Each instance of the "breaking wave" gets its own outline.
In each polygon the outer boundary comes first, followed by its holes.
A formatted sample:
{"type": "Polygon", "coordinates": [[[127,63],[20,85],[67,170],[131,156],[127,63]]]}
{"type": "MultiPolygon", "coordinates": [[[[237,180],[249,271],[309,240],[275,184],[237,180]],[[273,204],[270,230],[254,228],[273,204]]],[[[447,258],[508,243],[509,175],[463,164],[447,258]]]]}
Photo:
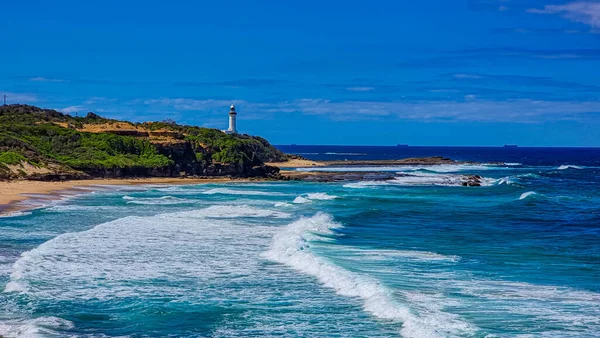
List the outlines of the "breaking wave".
{"type": "Polygon", "coordinates": [[[299,196],[294,199],[293,203],[298,204],[304,204],[309,203],[312,201],[304,197],[300,196],[299,196]]]}
{"type": "MultiPolygon", "coordinates": [[[[205,266],[223,263],[213,261],[220,253],[226,257],[231,250],[239,251],[260,238],[262,242],[271,236],[273,230],[270,226],[240,223],[236,220],[247,218],[259,218],[264,225],[269,219],[288,218],[291,214],[248,206],[216,205],[203,209],[163,214],[146,217],[129,216],[95,226],[89,230],[62,234],[23,254],[13,265],[9,281],[3,291],[27,294],[44,299],[74,300],[79,299],[102,299],[138,296],[156,291],[144,284],[132,285],[131,282],[174,276],[203,276],[213,272],[205,266]],[[188,255],[194,255],[194,265],[187,259],[188,255]],[[110,283],[106,284],[106,276],[110,276],[110,283]],[[240,232],[245,232],[245,236],[239,236],[240,232]]],[[[226,263],[239,264],[233,261],[226,263]]]]}
{"type": "Polygon", "coordinates": [[[14,217],[27,216],[32,214],[31,212],[27,211],[14,211],[16,212],[11,212],[4,214],[0,215],[0,218],[7,218],[14,217]]]}
{"type": "MultiPolygon", "coordinates": [[[[397,186],[461,186],[474,179],[462,174],[440,174],[420,172],[399,172],[397,176],[393,179],[384,181],[363,181],[344,184],[342,187],[356,189],[363,189],[372,187],[396,185],[397,186]]],[[[484,177],[477,178],[482,186],[488,186],[498,184],[510,183],[507,177],[503,182],[502,179],[492,179],[484,177]]]]}
{"type": "Polygon", "coordinates": [[[455,315],[441,311],[439,306],[425,295],[408,292],[404,295],[408,301],[420,303],[418,304],[426,309],[419,314],[409,307],[400,304],[393,296],[390,290],[379,281],[371,277],[352,272],[334,264],[316,255],[311,252],[312,240],[325,240],[334,233],[331,229],[340,228],[341,224],[335,223],[329,214],[319,213],[312,217],[301,219],[286,226],[275,234],[270,249],[263,254],[265,258],[288,266],[304,274],[314,276],[323,286],[333,289],[337,294],[348,297],[355,297],[362,300],[364,310],[381,319],[402,322],[401,334],[406,337],[442,337],[464,333],[473,332],[475,328],[455,315]]]}
{"type": "Polygon", "coordinates": [[[214,194],[237,195],[245,195],[266,196],[281,196],[284,194],[278,193],[268,192],[252,190],[243,190],[224,188],[214,188],[201,193],[210,195],[214,194]]]}
{"type": "Polygon", "coordinates": [[[536,192],[532,191],[528,191],[530,192],[526,192],[520,195],[519,200],[523,200],[531,196],[537,195],[536,194],[536,192]]]}
{"type": "Polygon", "coordinates": [[[428,262],[444,262],[455,263],[461,260],[461,256],[451,255],[444,255],[428,251],[404,250],[378,249],[365,249],[347,246],[343,248],[343,253],[347,254],[359,256],[362,259],[398,259],[428,262]]]}
{"type": "Polygon", "coordinates": [[[250,217],[263,218],[267,217],[282,218],[287,218],[291,217],[291,214],[277,211],[253,207],[248,205],[215,205],[202,209],[189,211],[185,211],[173,213],[162,214],[155,216],[158,218],[170,218],[174,217],[191,219],[204,218],[243,218],[250,217]]]}
{"type": "MultiPolygon", "coordinates": [[[[450,174],[442,174],[420,173],[410,172],[412,173],[402,172],[392,180],[386,181],[391,184],[409,186],[462,186],[471,179],[464,175],[450,174]]],[[[492,185],[495,180],[482,177],[479,179],[482,186],[492,185]]]]}
{"type": "Polygon", "coordinates": [[[361,182],[356,182],[344,184],[343,187],[348,188],[359,189],[363,189],[375,186],[381,186],[388,185],[390,184],[385,181],[359,181],[361,182]]]}
{"type": "Polygon", "coordinates": [[[562,165],[558,167],[557,170],[576,169],[583,169],[583,167],[574,165],[562,165]]]}
{"type": "Polygon", "coordinates": [[[127,204],[153,205],[171,205],[191,203],[196,203],[196,201],[189,199],[184,199],[171,196],[164,196],[156,198],[139,198],[128,196],[124,196],[122,199],[127,200],[127,204]]]}
{"type": "Polygon", "coordinates": [[[312,202],[314,200],[332,200],[338,198],[338,196],[333,195],[329,195],[326,193],[319,192],[315,193],[309,193],[302,196],[298,196],[294,199],[293,203],[298,204],[303,204],[312,202]]]}
{"type": "Polygon", "coordinates": [[[503,184],[507,185],[514,184],[510,177],[504,177],[499,179],[494,182],[497,185],[503,185],[503,184]]]}
{"type": "Polygon", "coordinates": [[[58,317],[49,316],[47,317],[38,317],[38,318],[21,321],[8,322],[7,324],[0,324],[0,333],[2,336],[13,337],[27,337],[50,336],[54,336],[58,337],[58,333],[57,330],[66,330],[71,329],[75,326],[72,322],[58,317]]]}
{"type": "Polygon", "coordinates": [[[332,195],[328,195],[327,193],[323,193],[320,192],[316,193],[310,193],[306,195],[308,199],[315,200],[332,200],[338,198],[338,196],[332,195]]]}

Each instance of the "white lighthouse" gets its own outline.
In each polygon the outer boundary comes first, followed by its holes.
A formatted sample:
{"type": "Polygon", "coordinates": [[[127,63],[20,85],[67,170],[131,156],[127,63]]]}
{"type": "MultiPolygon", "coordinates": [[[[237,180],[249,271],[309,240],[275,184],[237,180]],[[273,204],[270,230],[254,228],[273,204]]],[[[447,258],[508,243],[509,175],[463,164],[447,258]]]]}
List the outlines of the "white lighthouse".
{"type": "Polygon", "coordinates": [[[229,117],[229,127],[225,132],[228,134],[237,134],[237,124],[236,122],[237,114],[235,110],[235,106],[233,104],[230,106],[229,117]]]}

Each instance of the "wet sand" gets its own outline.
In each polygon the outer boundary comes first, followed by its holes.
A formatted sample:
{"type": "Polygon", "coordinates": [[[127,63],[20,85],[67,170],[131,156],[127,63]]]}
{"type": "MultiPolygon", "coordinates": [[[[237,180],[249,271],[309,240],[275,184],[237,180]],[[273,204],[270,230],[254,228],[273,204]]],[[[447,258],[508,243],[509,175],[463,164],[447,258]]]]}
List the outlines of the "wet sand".
{"type": "Polygon", "coordinates": [[[328,165],[327,163],[304,159],[291,159],[291,160],[284,162],[276,162],[264,163],[271,166],[275,166],[281,168],[303,168],[315,166],[324,166],[328,165]]]}
{"type": "Polygon", "coordinates": [[[223,178],[191,179],[184,178],[145,178],[141,179],[99,179],[51,182],[22,180],[14,181],[0,181],[0,215],[35,208],[35,205],[29,205],[24,202],[30,199],[35,199],[41,201],[47,200],[47,201],[59,199],[66,195],[72,195],[81,193],[86,191],[92,191],[94,186],[99,185],[132,185],[153,184],[180,185],[210,183],[235,182],[244,181],[239,179],[223,178]]]}

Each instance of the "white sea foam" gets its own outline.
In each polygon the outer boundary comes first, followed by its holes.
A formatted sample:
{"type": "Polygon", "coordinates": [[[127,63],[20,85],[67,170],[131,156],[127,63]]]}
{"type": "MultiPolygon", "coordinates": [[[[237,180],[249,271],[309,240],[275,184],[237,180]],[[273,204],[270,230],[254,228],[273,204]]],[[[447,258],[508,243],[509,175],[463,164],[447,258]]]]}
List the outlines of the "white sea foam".
{"type": "Polygon", "coordinates": [[[174,218],[174,217],[187,219],[204,218],[243,218],[248,217],[265,218],[269,217],[280,218],[287,218],[291,217],[291,214],[282,212],[258,208],[246,205],[215,205],[202,209],[157,215],[158,218],[174,218]]]}
{"type": "MultiPolygon", "coordinates": [[[[397,172],[400,175],[391,180],[381,181],[364,181],[349,183],[342,186],[346,188],[363,189],[371,187],[395,185],[404,186],[463,186],[463,184],[469,180],[465,175],[459,174],[450,174],[418,172],[397,172]]],[[[494,179],[483,177],[480,180],[482,186],[488,186],[498,184],[507,183],[494,179]]]]}
{"type": "Polygon", "coordinates": [[[450,262],[454,263],[459,262],[461,258],[455,255],[443,255],[438,253],[426,251],[406,250],[376,249],[364,249],[352,247],[343,247],[343,252],[351,255],[357,255],[362,258],[371,259],[394,259],[409,260],[429,262],[450,262]]]}
{"type": "Polygon", "coordinates": [[[173,205],[191,203],[197,203],[197,201],[190,199],[184,199],[171,196],[164,196],[156,198],[139,198],[128,196],[124,196],[123,199],[127,200],[128,205],[129,204],[152,205],[173,205]]]}
{"type": "MultiPolygon", "coordinates": [[[[497,314],[503,317],[506,313],[529,317],[542,323],[553,323],[537,333],[535,337],[564,337],[568,336],[581,337],[591,337],[596,336],[600,325],[600,294],[593,292],[564,287],[548,285],[538,285],[528,283],[496,280],[475,279],[471,278],[467,280],[447,280],[445,287],[455,290],[459,289],[464,294],[470,297],[476,297],[483,300],[478,306],[492,315],[497,314]],[[490,302],[494,304],[494,308],[487,306],[490,302]]],[[[507,318],[506,326],[511,324],[510,319],[507,318]]]]}
{"type": "Polygon", "coordinates": [[[56,330],[72,329],[74,325],[72,322],[58,317],[50,316],[48,317],[40,317],[32,319],[19,321],[10,321],[4,324],[0,322],[0,335],[7,337],[22,337],[26,338],[31,337],[44,337],[49,335],[54,336],[58,336],[56,330]]]}
{"type": "Polygon", "coordinates": [[[359,181],[361,182],[356,182],[344,184],[343,187],[348,188],[359,189],[363,189],[376,186],[382,186],[389,185],[389,183],[385,181],[359,181]]]}
{"type": "Polygon", "coordinates": [[[333,195],[329,195],[326,193],[319,192],[317,193],[309,193],[306,195],[308,199],[315,200],[332,200],[338,198],[338,196],[333,195]]]}
{"type": "Polygon", "coordinates": [[[19,292],[46,299],[75,300],[139,297],[164,292],[165,285],[134,284],[135,282],[158,278],[193,277],[204,279],[219,275],[223,266],[232,269],[250,265],[241,248],[249,249],[260,237],[262,242],[267,242],[274,229],[268,225],[269,219],[288,218],[289,214],[246,206],[228,205],[220,205],[198,210],[158,215],[150,217],[127,217],[99,225],[87,231],[62,234],[25,253],[14,263],[9,281],[3,292],[19,292]],[[240,220],[247,217],[260,218],[265,225],[246,224],[240,220]],[[229,259],[232,250],[242,255],[234,260],[229,259]]]}
{"type": "Polygon", "coordinates": [[[558,170],[575,169],[583,169],[583,167],[574,165],[562,165],[557,168],[558,170]]]}
{"type": "Polygon", "coordinates": [[[309,203],[312,201],[306,198],[301,196],[298,196],[294,199],[293,203],[298,204],[302,204],[309,203]]]}
{"type": "Polygon", "coordinates": [[[519,200],[523,200],[529,197],[530,196],[536,195],[537,194],[533,191],[529,191],[529,192],[522,193],[519,199],[519,200]]]}
{"type": "Polygon", "coordinates": [[[4,218],[17,217],[31,215],[32,213],[28,211],[14,211],[16,212],[11,212],[6,214],[0,215],[0,218],[4,218]]]}
{"type": "Polygon", "coordinates": [[[324,153],[327,155],[350,156],[361,156],[368,155],[365,153],[345,153],[329,152],[324,153]]]}
{"type": "Polygon", "coordinates": [[[314,200],[332,200],[338,198],[338,196],[333,195],[329,195],[326,193],[320,192],[316,192],[318,193],[308,193],[302,196],[298,196],[294,199],[293,203],[298,204],[303,204],[312,202],[314,200]]]}
{"type": "Polygon", "coordinates": [[[384,286],[381,282],[368,276],[352,272],[334,264],[325,259],[315,255],[311,251],[311,241],[332,235],[332,230],[341,226],[333,221],[330,215],[320,213],[310,218],[304,218],[290,224],[276,233],[270,248],[264,255],[267,259],[287,265],[299,272],[313,276],[323,285],[334,290],[340,295],[348,297],[356,297],[362,300],[364,310],[379,318],[402,322],[401,334],[405,337],[442,337],[475,331],[474,327],[460,319],[455,315],[443,312],[440,305],[424,295],[418,300],[415,293],[407,292],[403,294],[410,302],[421,307],[423,311],[417,311],[401,304],[393,297],[391,291],[384,286]]]}
{"type": "Polygon", "coordinates": [[[232,189],[226,188],[214,188],[201,193],[210,195],[214,194],[237,195],[244,195],[267,196],[281,196],[284,194],[272,192],[268,192],[253,190],[232,189]]]}
{"type": "Polygon", "coordinates": [[[91,186],[94,190],[113,191],[143,191],[153,187],[157,185],[143,184],[145,185],[110,185],[96,184],[89,185],[90,188],[91,186]]]}
{"type": "MultiPolygon", "coordinates": [[[[386,181],[391,184],[409,186],[463,186],[463,183],[469,181],[467,177],[461,174],[443,174],[423,173],[411,172],[413,173],[403,172],[399,172],[400,176],[395,177],[393,180],[386,181]]],[[[483,186],[491,185],[496,181],[488,178],[480,178],[481,184],[483,186]]]]}
{"type": "Polygon", "coordinates": [[[282,202],[278,202],[273,205],[276,207],[290,207],[293,205],[288,203],[282,202]]]}
{"type": "Polygon", "coordinates": [[[101,212],[113,211],[118,210],[123,208],[117,206],[113,206],[95,205],[91,206],[81,205],[63,205],[59,204],[48,208],[42,209],[43,212],[79,212],[83,211],[90,212],[98,212],[103,211],[101,212]]]}
{"type": "MultiPolygon", "coordinates": [[[[15,264],[4,297],[15,298],[17,292],[24,294],[31,303],[18,305],[17,312],[29,317],[32,311],[43,311],[37,307],[40,302],[54,304],[65,302],[79,306],[104,305],[132,301],[142,308],[155,307],[146,300],[165,296],[173,303],[204,304],[206,300],[236,304],[281,303],[291,311],[250,311],[251,319],[241,329],[237,320],[220,322],[215,330],[229,336],[244,336],[255,335],[276,336],[285,331],[315,337],[331,329],[368,335],[365,330],[378,327],[355,306],[359,301],[350,300],[316,284],[310,276],[300,276],[294,271],[277,264],[267,264],[260,255],[267,250],[281,221],[273,211],[231,204],[215,206],[187,213],[175,213],[144,217],[128,217],[98,225],[90,230],[61,235],[24,254],[15,264]],[[342,312],[313,311],[325,307],[344,308],[342,312]],[[273,299],[275,289],[282,294],[273,299]],[[254,217],[246,220],[239,215],[254,217]]],[[[71,333],[68,327],[57,327],[56,332],[45,336],[67,336],[71,333]]],[[[5,322],[7,329],[0,332],[17,332],[20,322],[5,322]]],[[[372,336],[383,336],[374,331],[372,336]]],[[[11,337],[16,334],[4,334],[11,337]]]]}
{"type": "Polygon", "coordinates": [[[464,177],[462,175],[442,174],[414,173],[408,173],[404,172],[399,174],[402,176],[395,177],[393,180],[388,181],[389,183],[397,185],[401,185],[412,186],[412,185],[419,186],[436,185],[434,186],[461,186],[464,181],[464,177]]]}
{"type": "Polygon", "coordinates": [[[514,183],[511,179],[510,177],[503,177],[505,178],[501,178],[497,180],[496,180],[495,184],[500,185],[504,185],[502,184],[509,185],[514,183]]]}

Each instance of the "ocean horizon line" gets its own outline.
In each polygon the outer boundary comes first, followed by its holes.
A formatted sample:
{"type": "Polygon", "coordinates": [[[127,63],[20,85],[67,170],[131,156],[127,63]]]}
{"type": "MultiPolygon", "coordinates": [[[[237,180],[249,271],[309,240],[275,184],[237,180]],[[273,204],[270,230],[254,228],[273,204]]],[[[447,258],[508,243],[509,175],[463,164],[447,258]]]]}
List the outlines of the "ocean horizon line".
{"type": "Polygon", "coordinates": [[[503,145],[409,145],[402,144],[401,146],[396,145],[360,145],[352,144],[354,145],[331,144],[272,144],[276,147],[295,147],[293,146],[302,147],[384,147],[397,148],[401,147],[412,148],[504,148],[517,149],[521,148],[534,149],[570,149],[574,148],[579,149],[600,149],[600,145],[596,146],[541,146],[519,145],[516,147],[506,147],[503,145]]]}

